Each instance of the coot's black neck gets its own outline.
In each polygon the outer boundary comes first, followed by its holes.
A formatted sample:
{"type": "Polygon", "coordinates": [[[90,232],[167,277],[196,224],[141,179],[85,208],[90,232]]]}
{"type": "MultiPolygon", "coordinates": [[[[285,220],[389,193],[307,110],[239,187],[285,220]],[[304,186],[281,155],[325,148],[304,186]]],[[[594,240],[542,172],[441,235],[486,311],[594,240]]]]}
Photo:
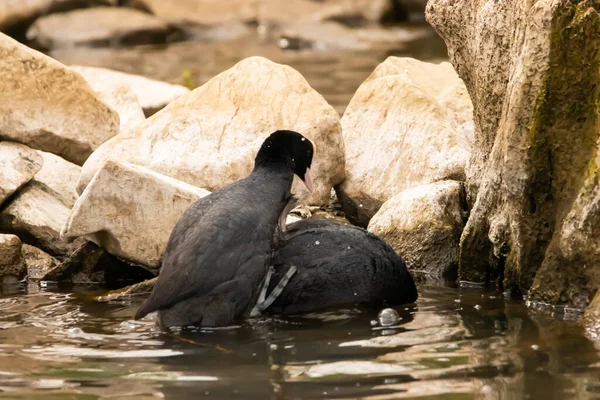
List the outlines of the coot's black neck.
{"type": "Polygon", "coordinates": [[[270,188],[282,194],[289,194],[292,185],[294,173],[290,167],[286,165],[278,163],[264,165],[256,164],[254,169],[250,175],[249,178],[261,187],[266,188],[270,188]]]}

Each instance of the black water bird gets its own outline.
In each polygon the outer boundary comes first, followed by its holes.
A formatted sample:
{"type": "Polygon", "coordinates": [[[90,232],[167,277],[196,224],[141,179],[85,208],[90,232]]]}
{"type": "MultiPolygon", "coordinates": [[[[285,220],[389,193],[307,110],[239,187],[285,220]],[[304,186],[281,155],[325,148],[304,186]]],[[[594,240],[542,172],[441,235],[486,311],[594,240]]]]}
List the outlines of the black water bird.
{"type": "Polygon", "coordinates": [[[282,130],[273,133],[265,140],[256,156],[254,169],[249,176],[222,188],[197,201],[186,210],[172,231],[164,254],[161,270],[156,283],[150,295],[137,311],[135,318],[139,319],[151,312],[158,311],[159,321],[164,327],[193,325],[208,327],[227,326],[249,313],[255,303],[257,292],[271,260],[274,242],[280,235],[277,231],[292,204],[291,188],[294,174],[302,180],[311,192],[313,184],[310,169],[315,148],[312,142],[297,132],[282,130]]]}
{"type": "Polygon", "coordinates": [[[356,304],[376,308],[412,303],[417,300],[418,295],[415,283],[403,260],[385,241],[361,228],[326,219],[310,219],[299,221],[288,225],[272,261],[272,270],[268,275],[267,289],[253,311],[255,315],[261,313],[285,315],[317,311],[323,309],[356,304]]]}

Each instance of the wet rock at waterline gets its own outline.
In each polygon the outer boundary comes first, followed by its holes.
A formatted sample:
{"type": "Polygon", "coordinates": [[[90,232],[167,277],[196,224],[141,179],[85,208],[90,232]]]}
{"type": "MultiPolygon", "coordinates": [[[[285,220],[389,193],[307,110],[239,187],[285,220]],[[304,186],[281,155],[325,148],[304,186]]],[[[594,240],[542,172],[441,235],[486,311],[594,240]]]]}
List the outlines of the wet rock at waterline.
{"type": "Polygon", "coordinates": [[[82,236],[85,236],[114,255],[152,267],[158,267],[171,231],[185,210],[196,200],[208,194],[209,192],[139,166],[113,160],[108,158],[96,174],[74,207],[62,231],[62,237],[69,240],[82,236]]]}
{"type": "Polygon", "coordinates": [[[431,64],[408,58],[389,57],[384,63],[380,64],[359,88],[350,103],[341,121],[346,149],[346,180],[336,189],[347,218],[357,225],[366,226],[373,215],[378,211],[382,204],[403,190],[416,185],[447,179],[464,180],[466,163],[469,157],[472,138],[472,106],[463,83],[449,63],[431,64]]]}
{"type": "Polygon", "coordinates": [[[118,133],[119,115],[98,98],[90,87],[80,75],[58,62],[13,40],[4,34],[0,34],[0,68],[3,74],[0,83],[0,139],[17,141],[34,148],[54,153],[74,163],[82,164],[92,152],[101,144],[118,133]]]}
{"type": "Polygon", "coordinates": [[[59,265],[59,261],[42,250],[27,244],[23,244],[22,251],[23,259],[26,265],[28,280],[35,281],[39,281],[51,270],[59,265]]]}
{"type": "Polygon", "coordinates": [[[33,244],[56,256],[66,256],[76,249],[81,240],[70,244],[60,239],[60,231],[69,216],[70,209],[59,199],[54,196],[53,190],[42,183],[36,181],[32,181],[22,189],[0,213],[0,230],[16,234],[28,243],[33,244]]]}
{"type": "Polygon", "coordinates": [[[53,282],[67,281],[75,283],[104,283],[104,268],[98,268],[100,259],[106,251],[90,242],[80,242],[71,254],[62,262],[46,272],[41,279],[43,281],[55,281],[53,282]]]}
{"type": "Polygon", "coordinates": [[[71,68],[81,74],[94,90],[110,92],[124,86],[130,87],[136,95],[139,102],[146,116],[150,116],[177,98],[190,92],[188,88],[181,86],[151,79],[141,76],[103,68],[80,66],[71,66],[71,68]]]}
{"type": "Polygon", "coordinates": [[[465,205],[463,199],[463,184],[455,181],[441,181],[435,183],[413,187],[403,191],[386,202],[370,221],[368,229],[391,245],[404,259],[408,268],[412,271],[417,271],[437,277],[456,278],[459,254],[459,243],[464,223],[465,205]]]}
{"type": "Polygon", "coordinates": [[[600,91],[590,89],[600,86],[600,58],[600,3],[596,0],[575,2],[552,0],[527,4],[520,0],[508,0],[500,2],[429,0],[426,17],[447,44],[451,60],[465,83],[473,100],[475,121],[475,142],[467,174],[468,198],[472,208],[461,239],[459,279],[474,283],[503,278],[504,288],[528,294],[530,300],[585,308],[600,285],[598,236],[600,223],[598,187],[599,164],[597,156],[600,136],[597,123],[599,115],[600,91]]]}
{"type": "Polygon", "coordinates": [[[168,24],[153,16],[134,9],[115,7],[96,7],[53,14],[39,18],[29,29],[26,36],[37,47],[48,49],[66,48],[81,46],[103,46],[117,44],[122,45],[145,44],[152,44],[166,41],[166,37],[170,30],[168,24]]]}
{"type": "Polygon", "coordinates": [[[126,300],[131,298],[132,296],[140,294],[149,294],[152,290],[158,277],[156,277],[133,285],[131,285],[121,289],[110,291],[103,295],[95,297],[94,300],[98,302],[105,302],[122,300],[126,300]]]}
{"type": "Polygon", "coordinates": [[[41,169],[43,162],[42,157],[34,150],[24,145],[12,142],[2,141],[0,145],[0,205],[22,186],[31,180],[36,173],[41,169]]]}
{"type": "Polygon", "coordinates": [[[253,168],[256,152],[266,137],[275,129],[290,129],[300,132],[316,144],[317,150],[312,167],[315,189],[311,195],[297,179],[293,190],[304,203],[320,205],[328,202],[332,187],[344,179],[344,150],[339,115],[306,81],[297,71],[288,66],[277,64],[261,57],[249,57],[212,79],[187,95],[180,97],[129,132],[122,133],[102,145],[85,164],[78,185],[78,192],[82,191],[106,158],[110,157],[146,167],[157,172],[208,190],[214,190],[248,175],[253,168]]]}
{"type": "Polygon", "coordinates": [[[27,267],[23,261],[21,252],[22,244],[21,240],[17,236],[10,234],[0,234],[0,283],[10,283],[19,281],[23,279],[27,273],[27,267]]]}
{"type": "Polygon", "coordinates": [[[600,340],[600,290],[598,290],[596,294],[582,318],[580,322],[586,331],[587,336],[592,340],[596,341],[600,340]]]}

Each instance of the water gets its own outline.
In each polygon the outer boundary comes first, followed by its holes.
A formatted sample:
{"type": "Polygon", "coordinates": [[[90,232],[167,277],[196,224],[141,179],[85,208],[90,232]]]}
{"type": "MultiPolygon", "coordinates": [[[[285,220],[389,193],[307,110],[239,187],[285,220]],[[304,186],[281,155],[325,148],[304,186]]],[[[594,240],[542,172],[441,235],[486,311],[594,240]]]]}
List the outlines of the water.
{"type": "Polygon", "coordinates": [[[87,288],[47,288],[26,293],[26,289],[0,297],[0,399],[142,399],[253,398],[268,399],[350,398],[379,399],[419,398],[436,399],[580,399],[600,397],[600,342],[589,341],[574,321],[564,321],[528,310],[521,300],[506,299],[501,293],[478,288],[459,288],[419,284],[421,296],[416,305],[395,307],[402,319],[393,327],[372,326],[371,321],[377,318],[377,310],[344,309],[282,319],[258,319],[230,329],[203,331],[189,329],[164,332],[156,327],[154,317],[141,321],[131,320],[142,298],[108,304],[93,302],[87,288]]]}
{"type": "MultiPolygon", "coordinates": [[[[227,330],[164,332],[157,328],[154,320],[132,321],[133,316],[142,299],[104,304],[91,301],[91,287],[4,288],[0,301],[0,399],[178,399],[217,398],[299,399],[322,398],[347,399],[389,399],[412,398],[443,399],[572,399],[600,398],[600,342],[589,341],[571,314],[558,313],[554,315],[528,310],[521,300],[507,298],[501,293],[478,288],[459,288],[421,283],[417,306],[395,308],[401,319],[397,325],[382,327],[376,323],[378,310],[338,310],[295,318],[255,320],[227,330]]],[[[362,52],[286,51],[253,37],[217,42],[188,42],[169,45],[114,49],[75,49],[56,51],[51,55],[66,63],[112,68],[182,84],[187,70],[195,87],[247,56],[261,55],[296,68],[342,114],[357,87],[387,55],[409,56],[435,62],[446,59],[445,47],[429,28],[419,25],[406,28],[430,32],[420,39],[362,52]]]]}

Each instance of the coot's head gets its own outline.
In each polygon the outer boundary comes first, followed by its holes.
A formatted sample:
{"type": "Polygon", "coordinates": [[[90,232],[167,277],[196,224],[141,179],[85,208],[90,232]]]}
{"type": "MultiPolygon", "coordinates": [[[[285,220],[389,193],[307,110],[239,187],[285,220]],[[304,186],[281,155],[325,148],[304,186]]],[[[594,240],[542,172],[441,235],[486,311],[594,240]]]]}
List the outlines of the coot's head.
{"type": "Polygon", "coordinates": [[[316,149],[314,143],[299,133],[294,131],[286,130],[278,130],[271,134],[263,143],[255,159],[255,167],[278,168],[288,168],[302,180],[309,191],[313,192],[313,185],[312,176],[310,170],[314,153],[316,149]]]}

